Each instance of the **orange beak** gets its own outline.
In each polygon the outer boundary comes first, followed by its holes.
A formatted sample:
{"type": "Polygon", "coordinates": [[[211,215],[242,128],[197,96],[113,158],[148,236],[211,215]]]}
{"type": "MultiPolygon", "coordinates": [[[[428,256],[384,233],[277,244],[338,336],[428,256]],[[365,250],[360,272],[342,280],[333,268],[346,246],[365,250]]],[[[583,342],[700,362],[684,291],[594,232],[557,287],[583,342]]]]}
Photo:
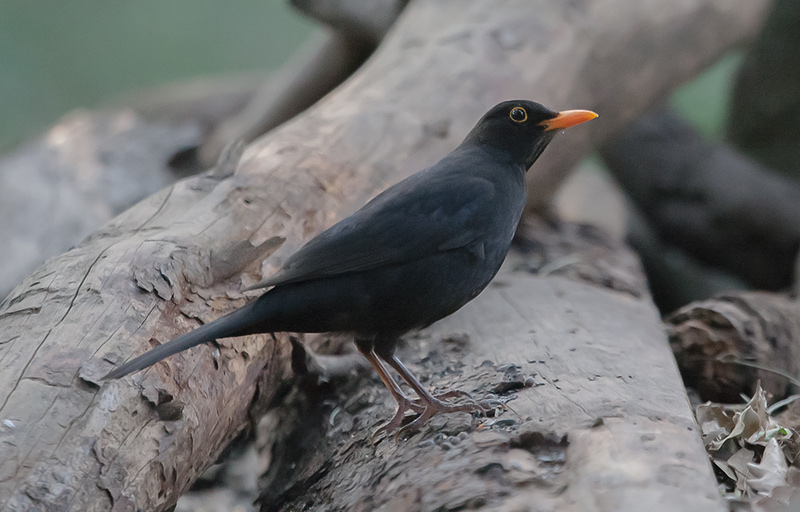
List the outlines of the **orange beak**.
{"type": "Polygon", "coordinates": [[[556,117],[539,123],[539,125],[545,127],[545,131],[556,130],[563,130],[598,117],[597,113],[587,110],[567,110],[559,112],[556,117]]]}

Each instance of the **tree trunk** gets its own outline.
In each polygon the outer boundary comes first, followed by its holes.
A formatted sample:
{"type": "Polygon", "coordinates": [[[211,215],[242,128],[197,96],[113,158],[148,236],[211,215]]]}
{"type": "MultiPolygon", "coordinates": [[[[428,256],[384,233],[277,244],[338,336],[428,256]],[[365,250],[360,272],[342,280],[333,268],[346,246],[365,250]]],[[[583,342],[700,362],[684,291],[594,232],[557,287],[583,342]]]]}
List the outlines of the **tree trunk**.
{"type": "MultiPolygon", "coordinates": [[[[352,78],[310,110],[248,147],[240,161],[170,186],[112,220],[76,248],[46,263],[12,292],[0,307],[0,504],[7,509],[120,510],[168,508],[247,424],[252,403],[268,404],[292,383],[286,337],[263,335],[219,342],[220,350],[203,346],[122,381],[100,383],[97,378],[117,363],[243,304],[248,297],[236,291],[270,273],[308,238],[356,208],[383,187],[437,160],[455,146],[487,107],[509,97],[532,97],[554,108],[592,108],[601,112],[603,122],[578,130],[554,144],[531,174],[534,201],[546,198],[569,167],[596,141],[622,126],[652,102],[736,42],[754,33],[766,2],[731,3],[721,0],[663,3],[596,0],[574,3],[519,0],[502,2],[420,1],[411,3],[379,49],[352,78]]],[[[553,283],[547,294],[588,295],[587,304],[612,308],[604,320],[627,311],[653,317],[624,345],[633,349],[640,340],[649,340],[658,355],[655,315],[648,303],[553,283]]],[[[624,419],[628,413],[654,429],[660,424],[644,405],[631,404],[598,430],[582,430],[568,441],[581,452],[596,438],[612,458],[617,432],[639,432],[624,419]]],[[[589,422],[601,412],[578,401],[574,411],[538,403],[547,431],[566,432],[558,415],[589,422]]],[[[581,324],[587,336],[597,340],[615,337],[618,327],[581,324]]],[[[569,377],[552,392],[571,399],[583,385],[569,377]]],[[[679,383],[665,370],[667,402],[682,401],[679,383]]],[[[510,300],[528,314],[528,295],[515,285],[510,300]]],[[[687,430],[689,417],[676,409],[675,424],[687,430]]],[[[657,475],[660,482],[673,482],[669,467],[657,475]]],[[[627,490],[624,467],[613,467],[627,490]]],[[[637,492],[631,490],[620,503],[630,505],[637,492]]],[[[501,359],[515,362],[519,353],[507,352],[501,359]]],[[[579,464],[576,478],[591,478],[579,464]]],[[[650,433],[637,438],[647,446],[650,433]]]]}

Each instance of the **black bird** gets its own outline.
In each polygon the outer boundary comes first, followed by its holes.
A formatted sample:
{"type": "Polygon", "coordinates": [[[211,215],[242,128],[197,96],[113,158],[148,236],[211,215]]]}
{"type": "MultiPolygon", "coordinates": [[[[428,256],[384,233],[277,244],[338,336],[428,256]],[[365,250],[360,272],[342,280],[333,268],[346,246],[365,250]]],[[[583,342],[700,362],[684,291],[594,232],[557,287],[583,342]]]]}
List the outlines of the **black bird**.
{"type": "Polygon", "coordinates": [[[200,344],[223,338],[270,332],[353,332],[357,349],[368,359],[398,403],[397,414],[380,430],[391,431],[400,426],[408,409],[421,414],[413,423],[418,427],[438,412],[486,410],[485,402],[448,403],[444,398],[464,396],[457,391],[433,397],[393,354],[399,337],[410,330],[424,327],[454,312],[478,295],[497,273],[507,253],[524,208],[526,195],[525,174],[558,131],[598,117],[594,112],[582,110],[555,112],[535,102],[519,100],[502,102],[487,112],[458,147],[436,164],[413,175],[382,192],[354,214],[321,233],[292,255],[275,275],[252,288],[273,287],[257,299],[239,309],[157,347],[110,372],[104,379],[118,378],[147,367],[171,355],[200,344]],[[407,397],[384,366],[384,362],[396,371],[418,395],[417,400],[407,397]]]}

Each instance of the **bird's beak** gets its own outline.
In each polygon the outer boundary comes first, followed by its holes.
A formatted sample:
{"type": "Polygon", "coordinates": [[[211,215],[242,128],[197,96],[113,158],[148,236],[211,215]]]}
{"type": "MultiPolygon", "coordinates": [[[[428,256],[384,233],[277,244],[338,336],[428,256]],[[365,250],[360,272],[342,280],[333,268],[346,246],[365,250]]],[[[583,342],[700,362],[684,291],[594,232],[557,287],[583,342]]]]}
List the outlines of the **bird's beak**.
{"type": "Polygon", "coordinates": [[[558,130],[563,130],[598,117],[598,114],[592,111],[586,110],[567,110],[559,112],[557,116],[551,119],[539,123],[539,125],[544,127],[545,131],[558,130]]]}

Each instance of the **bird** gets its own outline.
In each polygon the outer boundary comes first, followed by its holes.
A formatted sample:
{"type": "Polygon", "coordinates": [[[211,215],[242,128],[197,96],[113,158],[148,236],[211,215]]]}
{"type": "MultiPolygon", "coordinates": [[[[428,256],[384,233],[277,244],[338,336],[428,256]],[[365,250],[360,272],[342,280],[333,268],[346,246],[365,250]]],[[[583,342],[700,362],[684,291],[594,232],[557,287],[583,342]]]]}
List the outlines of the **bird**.
{"type": "Polygon", "coordinates": [[[401,336],[448,316],[476,297],[493,279],[507,255],[526,202],[526,173],[558,132],[599,116],[590,110],[555,111],[527,99],[500,102],[484,114],[460,145],[437,163],[389,187],[352,214],[316,236],[289,257],[276,273],[249,289],[269,288],[262,295],[240,308],[154,348],[110,371],[103,379],[117,379],[146,368],[171,355],[217,339],[263,333],[288,332],[310,333],[331,332],[352,334],[357,349],[367,359],[397,403],[396,414],[377,431],[387,432],[423,426],[434,414],[446,412],[484,412],[495,407],[490,401],[477,401],[458,390],[432,395],[396,356],[395,350],[401,336]],[[408,396],[389,372],[391,367],[414,392],[417,398],[408,396]],[[407,424],[407,412],[418,414],[407,424]]]}

